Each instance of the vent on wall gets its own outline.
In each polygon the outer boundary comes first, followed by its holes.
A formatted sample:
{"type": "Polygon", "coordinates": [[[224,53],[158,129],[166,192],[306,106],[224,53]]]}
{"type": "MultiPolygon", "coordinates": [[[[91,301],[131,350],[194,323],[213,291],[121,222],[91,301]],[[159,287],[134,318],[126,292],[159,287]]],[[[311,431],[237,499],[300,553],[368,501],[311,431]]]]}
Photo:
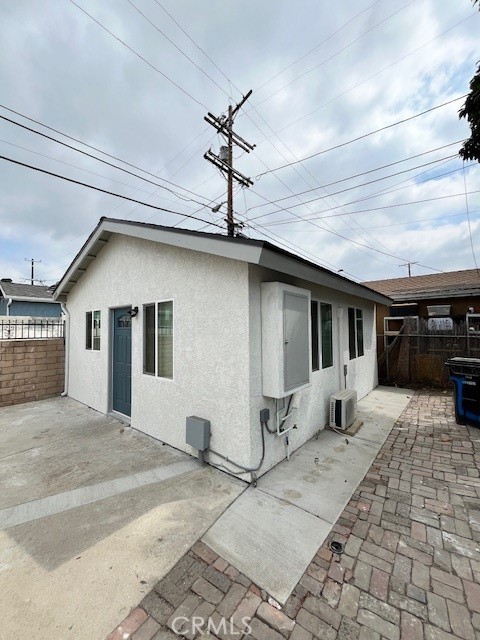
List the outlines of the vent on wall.
{"type": "Polygon", "coordinates": [[[355,422],[357,398],[357,392],[353,390],[343,390],[332,395],[330,399],[330,426],[342,430],[346,430],[355,422]]]}

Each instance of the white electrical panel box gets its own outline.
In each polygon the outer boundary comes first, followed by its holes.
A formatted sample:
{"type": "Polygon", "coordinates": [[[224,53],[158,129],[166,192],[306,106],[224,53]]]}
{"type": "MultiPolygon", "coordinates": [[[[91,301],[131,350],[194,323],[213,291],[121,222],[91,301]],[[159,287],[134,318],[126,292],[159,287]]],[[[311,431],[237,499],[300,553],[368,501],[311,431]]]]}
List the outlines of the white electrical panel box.
{"type": "Polygon", "coordinates": [[[262,368],[263,396],[275,398],[283,398],[309,386],[311,382],[311,338],[310,291],[280,282],[267,282],[261,284],[262,342],[262,368]]]}

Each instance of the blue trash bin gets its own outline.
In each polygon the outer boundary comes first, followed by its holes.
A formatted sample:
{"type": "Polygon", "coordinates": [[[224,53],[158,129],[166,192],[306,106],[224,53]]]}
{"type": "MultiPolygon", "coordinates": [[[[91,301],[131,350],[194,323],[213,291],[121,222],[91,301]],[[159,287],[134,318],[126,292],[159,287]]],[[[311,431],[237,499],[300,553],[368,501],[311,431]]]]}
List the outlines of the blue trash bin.
{"type": "Polygon", "coordinates": [[[480,427],[480,359],[476,358],[453,357],[447,360],[445,364],[449,369],[449,379],[454,383],[454,398],[456,422],[459,424],[480,427]]]}

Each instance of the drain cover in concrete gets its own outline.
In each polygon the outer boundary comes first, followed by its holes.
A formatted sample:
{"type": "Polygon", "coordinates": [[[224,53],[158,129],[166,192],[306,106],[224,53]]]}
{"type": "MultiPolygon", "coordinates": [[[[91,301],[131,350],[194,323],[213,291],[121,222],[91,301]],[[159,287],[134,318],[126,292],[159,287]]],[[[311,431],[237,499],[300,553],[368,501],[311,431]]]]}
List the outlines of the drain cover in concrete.
{"type": "Polygon", "coordinates": [[[332,525],[284,501],[253,488],[248,488],[228,509],[203,537],[203,541],[220,555],[254,582],[263,588],[280,603],[285,603],[319,547],[323,543],[332,525]]]}

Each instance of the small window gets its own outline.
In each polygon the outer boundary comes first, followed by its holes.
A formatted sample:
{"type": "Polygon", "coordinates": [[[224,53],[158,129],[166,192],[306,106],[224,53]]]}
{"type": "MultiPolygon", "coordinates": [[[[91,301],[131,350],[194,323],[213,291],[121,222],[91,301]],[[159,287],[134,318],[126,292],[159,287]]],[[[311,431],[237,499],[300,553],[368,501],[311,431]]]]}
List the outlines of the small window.
{"type": "Polygon", "coordinates": [[[160,377],[173,379],[173,301],[166,301],[144,306],[144,373],[160,377]]]}
{"type": "Polygon", "coordinates": [[[144,307],[144,373],[155,375],[156,371],[155,370],[155,304],[151,304],[144,307]]]}
{"type": "Polygon", "coordinates": [[[363,322],[363,311],[360,309],[348,308],[349,334],[349,344],[350,360],[364,355],[364,345],[363,322]]]}
{"type": "Polygon", "coordinates": [[[357,356],[364,356],[364,347],[363,324],[363,313],[361,309],[356,309],[356,326],[357,348],[357,356]]]}
{"type": "Polygon", "coordinates": [[[318,302],[312,299],[311,304],[311,334],[312,356],[312,371],[319,371],[319,333],[318,329],[319,325],[318,310],[318,302]]]}
{"type": "Polygon", "coordinates": [[[91,312],[86,312],[86,350],[100,350],[100,331],[101,325],[100,320],[101,312],[98,310],[91,312]]]}
{"type": "Polygon", "coordinates": [[[93,316],[92,312],[87,312],[86,315],[86,349],[91,351],[92,347],[92,327],[93,319],[92,321],[93,316]]]}
{"type": "Polygon", "coordinates": [[[327,368],[333,366],[333,345],[332,322],[332,305],[325,303],[321,303],[321,329],[322,351],[322,368],[327,368]]]}
{"type": "Polygon", "coordinates": [[[100,350],[100,311],[98,310],[93,312],[93,350],[100,350]]]}

